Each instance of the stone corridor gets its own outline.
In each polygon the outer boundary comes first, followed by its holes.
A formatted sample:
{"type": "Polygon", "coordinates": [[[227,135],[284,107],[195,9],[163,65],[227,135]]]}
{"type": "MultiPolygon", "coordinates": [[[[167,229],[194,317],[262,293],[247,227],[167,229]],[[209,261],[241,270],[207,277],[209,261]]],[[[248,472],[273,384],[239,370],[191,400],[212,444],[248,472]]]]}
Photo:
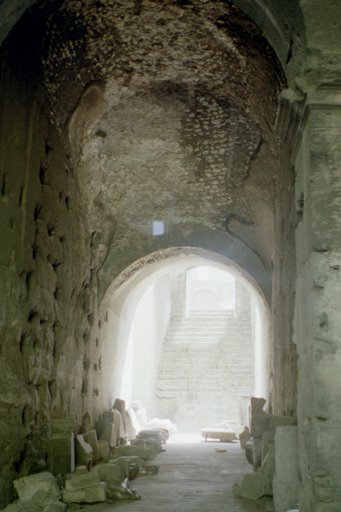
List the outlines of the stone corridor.
{"type": "Polygon", "coordinates": [[[235,482],[239,482],[243,474],[249,470],[249,466],[241,449],[239,443],[203,442],[198,435],[176,435],[171,438],[171,442],[165,446],[165,452],[159,454],[152,462],[160,467],[158,475],[139,477],[130,484],[142,497],[140,501],[120,502],[110,505],[96,505],[83,507],[88,512],[161,512],[244,512],[273,511],[272,500],[266,500],[259,503],[233,497],[232,488],[235,482]]]}
{"type": "MultiPolygon", "coordinates": [[[[199,432],[207,418],[199,419],[197,398],[201,393],[216,419],[224,402],[224,417],[252,430],[249,458],[267,473],[267,493],[273,494],[278,512],[287,512],[281,497],[291,495],[301,512],[341,512],[341,410],[340,387],[341,363],[341,178],[341,0],[0,0],[0,507],[6,507],[18,497],[14,482],[39,473],[69,474],[74,465],[70,439],[83,432],[91,438],[96,449],[95,434],[101,437],[108,427],[94,431],[105,415],[110,427],[107,439],[100,439],[104,453],[117,449],[112,433],[113,404],[118,397],[130,408],[140,400],[152,418],[181,419],[190,410],[193,424],[199,432]],[[171,353],[187,368],[181,375],[162,360],[165,336],[173,320],[188,313],[180,308],[185,273],[203,265],[232,274],[250,293],[249,318],[242,314],[231,340],[231,358],[220,336],[215,359],[192,353],[179,332],[171,353]],[[250,426],[250,396],[266,398],[265,409],[257,412],[250,426]],[[58,443],[62,436],[65,450],[61,464],[58,443]],[[288,482],[289,467],[295,467],[292,481],[288,482]],[[190,383],[181,381],[185,373],[191,378],[190,383]],[[291,425],[290,433],[277,427],[291,425]],[[166,378],[158,380],[160,366],[166,378]]],[[[183,465],[174,444],[164,458],[169,461],[154,481],[165,487],[168,474],[182,482],[182,468],[193,478],[195,490],[187,482],[187,508],[208,483],[201,504],[211,493],[229,508],[241,506],[219,492],[224,478],[223,459],[235,459],[237,473],[242,468],[236,453],[210,453],[211,445],[201,446],[196,466],[183,465]],[[202,459],[213,464],[208,476],[201,475],[202,459]]],[[[97,482],[103,496],[106,481],[97,482]]],[[[138,503],[117,506],[138,509],[138,503]]],[[[160,500],[173,497],[167,490],[160,500]]],[[[40,503],[36,512],[48,512],[40,503]]]]}

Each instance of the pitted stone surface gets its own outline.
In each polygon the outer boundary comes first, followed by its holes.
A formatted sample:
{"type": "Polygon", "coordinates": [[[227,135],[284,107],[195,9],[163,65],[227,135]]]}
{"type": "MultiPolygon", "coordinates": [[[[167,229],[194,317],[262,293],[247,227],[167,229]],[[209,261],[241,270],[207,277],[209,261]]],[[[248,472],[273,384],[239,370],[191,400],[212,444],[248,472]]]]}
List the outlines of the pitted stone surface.
{"type": "MultiPolygon", "coordinates": [[[[310,446],[319,446],[318,463],[324,462],[326,479],[338,473],[337,418],[334,413],[338,395],[331,383],[336,382],[340,365],[337,338],[336,282],[339,278],[338,182],[337,177],[339,116],[322,113],[310,119],[312,130],[305,134],[304,144],[312,144],[309,164],[295,163],[296,172],[300,179],[310,165],[313,173],[304,178],[309,187],[295,211],[291,153],[280,152],[273,131],[278,95],[284,84],[278,63],[256,26],[243,13],[225,1],[189,1],[70,0],[38,2],[21,18],[1,49],[0,246],[0,419],[1,435],[0,504],[6,504],[13,496],[12,479],[45,468],[50,420],[73,414],[79,424],[86,411],[93,417],[110,402],[111,392],[105,384],[114,355],[102,345],[102,328],[108,318],[105,312],[98,313],[100,299],[118,272],[151,251],[188,243],[196,237],[196,245],[228,256],[238,244],[238,255],[244,263],[247,250],[257,255],[251,274],[255,280],[274,269],[274,314],[275,324],[271,399],[278,412],[293,412],[296,406],[297,356],[292,342],[296,255],[312,266],[309,285],[304,262],[298,295],[303,305],[299,317],[311,319],[314,336],[310,336],[306,319],[295,335],[301,359],[301,425],[313,418],[314,439],[306,435],[302,446],[310,457],[310,446]],[[164,240],[155,241],[150,227],[154,219],[165,222],[164,240]],[[311,286],[316,297],[313,312],[306,301],[311,286]],[[307,231],[312,235],[314,256],[305,253],[310,242],[307,231]],[[225,241],[214,237],[216,233],[226,235],[225,241]],[[293,234],[298,222],[296,248],[293,234]],[[320,212],[327,204],[324,219],[320,212]]],[[[263,0],[264,10],[247,0],[238,0],[238,4],[258,20],[265,32],[269,23],[278,37],[291,86],[296,83],[306,92],[320,83],[339,84],[339,20],[336,0],[290,2],[263,0]],[[292,24],[301,8],[304,15],[306,35],[300,23],[292,24]],[[295,82],[297,68],[302,76],[295,82]]],[[[5,35],[32,0],[0,0],[0,38],[5,35]]],[[[335,489],[318,479],[315,486],[324,507],[335,489]]],[[[317,463],[307,481],[319,474],[317,463]]]]}
{"type": "Polygon", "coordinates": [[[69,135],[83,199],[89,214],[90,225],[100,243],[101,262],[106,258],[106,249],[111,245],[112,273],[117,273],[112,255],[134,246],[144,256],[146,242],[151,235],[153,220],[163,220],[168,233],[186,221],[231,233],[248,245],[260,258],[266,267],[270,268],[273,234],[273,189],[277,166],[278,147],[272,132],[277,105],[278,94],[284,83],[276,57],[255,25],[234,6],[221,2],[157,2],[149,0],[140,3],[115,0],[107,2],[86,2],[67,0],[58,6],[41,4],[49,36],[43,51],[43,80],[52,109],[50,115],[60,130],[69,122],[69,135]]]}

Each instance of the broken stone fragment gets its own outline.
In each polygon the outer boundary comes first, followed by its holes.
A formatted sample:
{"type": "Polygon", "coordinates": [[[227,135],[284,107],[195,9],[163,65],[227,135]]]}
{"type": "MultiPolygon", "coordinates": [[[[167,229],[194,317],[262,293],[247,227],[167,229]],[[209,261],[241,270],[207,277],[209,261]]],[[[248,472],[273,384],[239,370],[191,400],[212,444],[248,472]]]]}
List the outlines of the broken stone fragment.
{"type": "Polygon", "coordinates": [[[251,399],[251,417],[253,418],[255,415],[264,414],[263,408],[266,402],[266,399],[263,398],[253,397],[251,399]]]}
{"type": "Polygon", "coordinates": [[[116,447],[114,450],[114,455],[118,457],[121,456],[136,456],[142,459],[142,460],[146,460],[150,458],[154,453],[153,448],[149,446],[143,445],[124,445],[122,446],[116,447]]]}
{"type": "Polygon", "coordinates": [[[91,471],[84,474],[79,474],[75,473],[67,476],[65,483],[65,490],[69,491],[73,491],[97,485],[100,483],[100,479],[96,471],[91,471]]]}
{"type": "Polygon", "coordinates": [[[86,443],[82,434],[76,436],[76,461],[77,465],[83,465],[87,466],[87,467],[91,465],[93,460],[93,450],[90,444],[86,443]]]}
{"type": "Polygon", "coordinates": [[[150,475],[154,475],[158,473],[159,471],[159,466],[152,464],[148,464],[150,465],[145,465],[144,470],[145,468],[146,474],[150,475]]]}
{"type": "Polygon", "coordinates": [[[159,438],[150,436],[150,437],[142,439],[143,438],[138,438],[134,440],[131,441],[131,445],[142,445],[150,446],[156,454],[162,451],[163,451],[161,440],[159,438]]]}
{"type": "Polygon", "coordinates": [[[48,504],[44,507],[43,512],[65,512],[67,505],[64,503],[60,501],[56,501],[48,504]]]}
{"type": "Polygon", "coordinates": [[[4,512],[18,512],[22,509],[20,509],[20,505],[18,500],[16,500],[16,501],[10,504],[1,511],[4,512]]]}
{"type": "Polygon", "coordinates": [[[250,439],[250,432],[248,427],[245,427],[243,433],[242,431],[239,435],[239,439],[240,443],[242,449],[245,449],[247,441],[250,439]]]}
{"type": "Polygon", "coordinates": [[[98,444],[97,435],[96,430],[91,430],[82,434],[85,442],[91,446],[93,451],[93,462],[95,463],[99,460],[100,456],[100,454],[98,444]]]}
{"type": "Polygon", "coordinates": [[[70,433],[60,434],[60,433],[51,435],[49,442],[48,451],[48,469],[54,474],[66,474],[72,472],[74,465],[74,434],[69,432],[70,433]]]}
{"type": "Polygon", "coordinates": [[[140,457],[136,456],[122,456],[117,458],[116,458],[109,461],[110,463],[114,463],[122,465],[122,467],[124,467],[126,472],[126,476],[131,480],[132,480],[137,477],[140,471],[144,466],[144,462],[143,461],[140,457]]]}
{"type": "Polygon", "coordinates": [[[107,485],[107,499],[114,501],[121,500],[138,500],[142,497],[134,490],[129,487],[128,483],[128,479],[125,480],[121,485],[113,483],[107,485]]]}
{"type": "Polygon", "coordinates": [[[262,473],[257,472],[250,474],[245,474],[241,482],[240,491],[240,496],[247,499],[253,500],[257,500],[264,496],[265,492],[265,477],[262,473]]]}
{"type": "Polygon", "coordinates": [[[104,481],[108,483],[114,482],[115,483],[119,483],[123,482],[126,477],[128,476],[128,472],[126,468],[119,464],[111,463],[99,465],[96,469],[97,473],[101,481],[104,481]]]}
{"type": "Polygon", "coordinates": [[[103,482],[99,482],[101,483],[83,489],[73,490],[65,490],[63,493],[63,499],[65,503],[89,503],[104,502],[106,499],[106,484],[103,482]]]}
{"type": "Polygon", "coordinates": [[[104,460],[108,458],[110,454],[109,444],[108,441],[102,440],[98,440],[99,459],[102,460],[104,460]]]}
{"type": "Polygon", "coordinates": [[[3,512],[41,512],[42,508],[36,503],[31,501],[24,501],[16,500],[16,501],[7,506],[6,508],[1,511],[3,512]]]}
{"type": "Polygon", "coordinates": [[[77,465],[75,468],[75,473],[78,474],[87,474],[88,472],[88,468],[86,466],[82,465],[77,465]]]}
{"type": "Polygon", "coordinates": [[[108,423],[110,424],[105,425],[105,427],[101,434],[100,439],[102,441],[103,441],[107,442],[110,448],[114,448],[116,446],[117,442],[116,430],[114,424],[112,423],[108,423]]]}
{"type": "Polygon", "coordinates": [[[19,498],[20,502],[28,501],[32,501],[43,507],[50,501],[58,501],[61,497],[61,493],[58,486],[56,478],[50,472],[41,472],[18,479],[13,482],[19,498]]]}
{"type": "Polygon", "coordinates": [[[261,438],[263,433],[264,432],[269,430],[270,426],[271,416],[264,414],[257,414],[252,417],[251,432],[251,436],[255,438],[261,438]]]}
{"type": "Polygon", "coordinates": [[[73,474],[68,476],[65,482],[65,489],[63,493],[63,499],[65,503],[92,503],[105,501],[106,497],[106,487],[105,483],[101,482],[99,477],[96,471],[91,471],[84,474],[73,474]]]}

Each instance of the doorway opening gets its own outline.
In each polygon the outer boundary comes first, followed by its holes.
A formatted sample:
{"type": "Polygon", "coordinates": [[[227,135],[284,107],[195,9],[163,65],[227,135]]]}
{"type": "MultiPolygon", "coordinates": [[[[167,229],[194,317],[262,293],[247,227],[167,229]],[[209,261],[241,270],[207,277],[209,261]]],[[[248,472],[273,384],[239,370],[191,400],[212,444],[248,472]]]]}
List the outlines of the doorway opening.
{"type": "Polygon", "coordinates": [[[269,343],[270,321],[268,308],[262,295],[253,282],[244,275],[232,262],[210,259],[208,250],[204,255],[186,253],[156,261],[141,268],[113,293],[108,305],[112,327],[108,342],[116,347],[113,365],[113,394],[125,400],[127,407],[133,410],[140,427],[145,427],[148,422],[154,419],[167,419],[182,433],[199,433],[203,428],[233,423],[240,428],[249,424],[249,401],[251,396],[268,397],[269,381],[269,343]]]}

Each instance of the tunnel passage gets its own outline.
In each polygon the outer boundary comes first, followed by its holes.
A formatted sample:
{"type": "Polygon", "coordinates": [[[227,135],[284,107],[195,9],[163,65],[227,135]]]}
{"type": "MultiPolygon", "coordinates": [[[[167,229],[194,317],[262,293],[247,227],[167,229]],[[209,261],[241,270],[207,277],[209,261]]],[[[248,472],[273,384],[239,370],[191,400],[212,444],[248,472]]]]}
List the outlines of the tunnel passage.
{"type": "MultiPolygon", "coordinates": [[[[179,245],[201,247],[228,255],[239,253],[242,268],[253,256],[251,266],[246,268],[270,304],[274,239],[274,196],[279,182],[283,189],[284,218],[291,203],[286,200],[292,175],[278,173],[279,146],[273,132],[279,93],[284,84],[281,66],[258,27],[235,6],[222,2],[192,2],[189,6],[178,2],[144,2],[140,7],[126,2],[37,2],[20,19],[1,47],[1,145],[1,269],[4,281],[1,310],[3,315],[1,361],[5,399],[1,401],[3,432],[1,446],[6,454],[1,470],[0,495],[5,504],[13,495],[12,478],[47,468],[51,418],[74,416],[79,426],[86,412],[93,421],[112,401],[105,333],[110,322],[104,299],[113,279],[140,258],[160,249],[179,245]],[[152,232],[155,221],[163,223],[163,234],[152,232]]],[[[295,409],[295,353],[288,341],[290,336],[283,336],[278,348],[280,362],[288,351],[293,365],[278,365],[276,383],[278,408],[295,409]],[[285,373],[293,368],[290,387],[284,387],[285,373]]],[[[290,322],[283,320],[280,333],[290,331],[290,322]]],[[[292,289],[285,304],[290,313],[292,289]]],[[[291,223],[283,245],[292,237],[291,223]]],[[[282,315],[280,298],[276,309],[282,315]]]]}
{"type": "MultiPolygon", "coordinates": [[[[236,265],[207,251],[188,247],[186,255],[181,248],[168,250],[170,257],[166,257],[167,251],[154,254],[150,263],[144,266],[141,260],[139,269],[134,272],[127,271],[130,277],[110,294],[105,298],[109,315],[105,342],[112,355],[112,394],[122,396],[130,406],[136,402],[142,402],[149,418],[160,417],[170,419],[180,430],[197,432],[209,424],[214,425],[230,419],[240,424],[249,425],[248,406],[250,397],[254,395],[268,397],[270,384],[269,354],[272,329],[268,308],[263,296],[247,274],[242,274],[236,265]],[[208,275],[210,279],[197,279],[208,275]],[[212,289],[216,294],[212,299],[212,289]]],[[[106,359],[108,365],[109,354],[106,359]]]]}

